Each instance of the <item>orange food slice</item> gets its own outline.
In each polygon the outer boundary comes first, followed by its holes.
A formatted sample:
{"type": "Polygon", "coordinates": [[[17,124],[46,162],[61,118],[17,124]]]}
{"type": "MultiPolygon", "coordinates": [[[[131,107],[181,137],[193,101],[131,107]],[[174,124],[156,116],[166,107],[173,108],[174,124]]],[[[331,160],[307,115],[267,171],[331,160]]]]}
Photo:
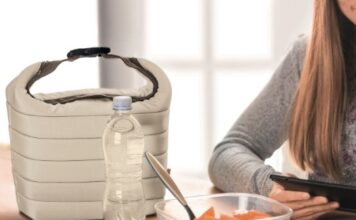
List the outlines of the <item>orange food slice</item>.
{"type": "Polygon", "coordinates": [[[213,207],[211,207],[206,211],[198,218],[195,219],[197,220],[216,220],[215,217],[215,211],[213,207]]]}
{"type": "Polygon", "coordinates": [[[254,210],[251,210],[246,213],[240,214],[234,214],[233,216],[235,220],[253,220],[260,219],[268,217],[272,217],[271,216],[263,212],[254,210]]]}
{"type": "Polygon", "coordinates": [[[220,219],[221,220],[235,220],[235,218],[227,215],[221,214],[220,219]]]}
{"type": "Polygon", "coordinates": [[[220,218],[215,218],[215,211],[213,207],[211,207],[206,211],[198,218],[194,219],[197,220],[256,220],[268,217],[272,217],[266,213],[259,211],[255,210],[251,210],[241,213],[233,214],[233,216],[225,215],[226,214],[221,214],[220,218]]]}

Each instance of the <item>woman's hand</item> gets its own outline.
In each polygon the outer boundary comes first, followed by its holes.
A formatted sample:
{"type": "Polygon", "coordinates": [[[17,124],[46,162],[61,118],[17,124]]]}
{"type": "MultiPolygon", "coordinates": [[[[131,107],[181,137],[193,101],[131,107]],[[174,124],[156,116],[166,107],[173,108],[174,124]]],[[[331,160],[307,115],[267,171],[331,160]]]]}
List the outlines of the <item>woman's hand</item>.
{"type": "Polygon", "coordinates": [[[284,187],[277,183],[273,182],[272,190],[269,195],[269,197],[278,201],[284,204],[293,209],[293,214],[292,219],[305,220],[310,220],[318,218],[318,217],[336,209],[340,205],[336,202],[329,202],[326,197],[319,196],[311,197],[308,193],[295,191],[289,191],[284,189],[284,187]]]}

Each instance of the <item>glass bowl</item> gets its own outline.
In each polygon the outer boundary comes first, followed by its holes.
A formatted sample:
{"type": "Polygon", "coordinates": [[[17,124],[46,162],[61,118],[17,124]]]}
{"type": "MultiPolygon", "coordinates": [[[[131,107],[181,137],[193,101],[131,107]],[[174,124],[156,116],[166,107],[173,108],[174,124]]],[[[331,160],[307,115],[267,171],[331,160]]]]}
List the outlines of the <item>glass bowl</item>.
{"type": "MultiPolygon", "coordinates": [[[[213,207],[218,218],[222,214],[231,216],[235,213],[238,213],[250,210],[254,210],[261,211],[271,216],[263,219],[274,220],[290,220],[293,211],[288,207],[272,199],[262,196],[253,194],[241,193],[219,193],[221,194],[216,194],[204,196],[188,197],[186,199],[188,204],[198,219],[207,209],[213,207]]],[[[189,220],[189,217],[182,205],[176,200],[169,200],[161,201],[155,204],[155,209],[159,220],[189,220]]]]}

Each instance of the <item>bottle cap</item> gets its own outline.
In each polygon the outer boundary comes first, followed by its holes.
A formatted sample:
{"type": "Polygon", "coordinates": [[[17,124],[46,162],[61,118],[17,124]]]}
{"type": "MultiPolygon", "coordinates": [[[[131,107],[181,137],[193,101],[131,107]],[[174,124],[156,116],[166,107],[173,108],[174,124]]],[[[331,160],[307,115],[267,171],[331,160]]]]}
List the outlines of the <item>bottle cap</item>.
{"type": "Polygon", "coordinates": [[[132,108],[132,98],[129,96],[117,96],[113,98],[113,109],[116,110],[131,110],[132,108]]]}

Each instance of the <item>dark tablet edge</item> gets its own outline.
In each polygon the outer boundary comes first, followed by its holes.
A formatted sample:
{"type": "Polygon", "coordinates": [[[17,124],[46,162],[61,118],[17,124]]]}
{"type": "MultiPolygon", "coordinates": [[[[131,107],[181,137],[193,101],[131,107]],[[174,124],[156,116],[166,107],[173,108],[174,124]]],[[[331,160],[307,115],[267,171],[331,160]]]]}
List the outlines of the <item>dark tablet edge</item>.
{"type": "Polygon", "coordinates": [[[306,184],[314,186],[319,186],[331,188],[340,189],[352,190],[356,192],[356,187],[348,185],[339,184],[323,182],[319,181],[303,179],[300,179],[295,177],[283,176],[275,174],[271,174],[270,176],[271,180],[285,180],[289,181],[290,180],[293,182],[301,183],[302,184],[306,184]]]}

